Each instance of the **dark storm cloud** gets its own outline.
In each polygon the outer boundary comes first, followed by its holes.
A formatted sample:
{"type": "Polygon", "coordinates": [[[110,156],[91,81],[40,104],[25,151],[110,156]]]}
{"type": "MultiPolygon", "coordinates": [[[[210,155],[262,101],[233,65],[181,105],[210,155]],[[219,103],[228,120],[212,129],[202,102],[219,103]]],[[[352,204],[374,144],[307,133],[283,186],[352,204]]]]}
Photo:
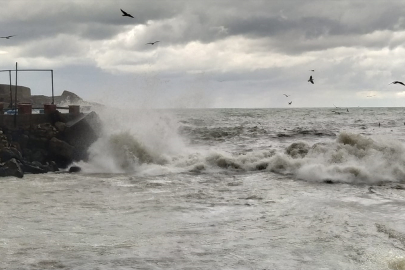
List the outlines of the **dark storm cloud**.
{"type": "MultiPolygon", "coordinates": [[[[289,1],[239,1],[212,1],[204,2],[192,1],[184,2],[174,1],[175,8],[170,9],[170,5],[161,8],[173,11],[155,20],[155,24],[149,25],[144,37],[147,41],[156,39],[163,40],[160,46],[173,45],[182,45],[195,41],[210,43],[225,39],[232,36],[241,36],[250,39],[268,39],[262,49],[282,52],[289,54],[298,54],[308,51],[313,51],[348,46],[378,48],[403,46],[402,40],[387,40],[387,35],[368,36],[380,31],[392,32],[405,30],[405,5],[398,1],[289,1]]],[[[143,21],[147,22],[146,17],[143,21]]]]}
{"type": "Polygon", "coordinates": [[[151,5],[144,1],[120,1],[121,5],[116,1],[36,1],[32,9],[26,7],[24,4],[30,5],[28,1],[15,0],[13,2],[18,4],[11,4],[4,6],[0,12],[0,22],[2,26],[2,31],[12,32],[17,33],[21,42],[32,39],[46,37],[55,36],[59,34],[65,34],[76,35],[81,38],[90,40],[105,39],[111,38],[123,30],[124,26],[144,24],[149,20],[158,20],[172,17],[177,11],[176,5],[165,6],[165,1],[159,1],[159,5],[151,5]],[[122,17],[121,8],[132,14],[135,18],[130,18],[122,17]],[[20,11],[24,8],[24,12],[20,11]]]}
{"type": "MultiPolygon", "coordinates": [[[[380,42],[376,41],[370,42],[364,41],[362,36],[371,34],[377,31],[400,31],[405,29],[405,5],[397,1],[392,5],[388,5],[384,2],[363,2],[347,7],[341,4],[346,1],[332,1],[319,2],[318,10],[308,10],[307,6],[293,1],[285,1],[285,5],[278,8],[283,12],[264,14],[260,12],[246,14],[242,11],[238,14],[223,18],[221,23],[227,30],[227,35],[239,35],[251,38],[269,38],[269,48],[290,53],[301,53],[308,50],[319,50],[343,46],[360,46],[383,47],[388,46],[386,37],[382,36],[380,42]]],[[[308,3],[312,1],[301,1],[308,3]]],[[[262,8],[266,9],[264,3],[262,8]]]]}
{"type": "Polygon", "coordinates": [[[17,34],[18,36],[13,45],[31,40],[53,37],[62,34],[78,36],[82,40],[100,40],[111,39],[128,27],[143,24],[148,26],[150,21],[157,23],[158,27],[148,27],[147,39],[164,39],[165,44],[183,44],[193,41],[198,41],[206,43],[237,35],[253,38],[267,38],[272,40],[267,48],[294,53],[298,53],[308,50],[326,49],[330,46],[346,46],[346,35],[349,41],[355,36],[386,30],[396,31],[405,29],[405,5],[398,1],[268,1],[227,1],[80,1],[36,1],[31,9],[28,1],[14,0],[2,8],[0,21],[3,31],[7,28],[7,34],[17,34]],[[309,40],[339,36],[340,43],[328,42],[320,40],[313,44],[309,40]],[[121,17],[120,7],[132,14],[136,19],[121,17]]]}

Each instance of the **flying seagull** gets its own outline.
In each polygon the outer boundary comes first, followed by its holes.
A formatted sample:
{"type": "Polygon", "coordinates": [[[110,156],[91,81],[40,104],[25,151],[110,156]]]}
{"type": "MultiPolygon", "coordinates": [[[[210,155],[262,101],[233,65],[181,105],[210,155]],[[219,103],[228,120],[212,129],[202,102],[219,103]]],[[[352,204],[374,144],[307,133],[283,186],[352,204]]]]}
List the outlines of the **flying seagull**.
{"type": "Polygon", "coordinates": [[[287,103],[290,105],[292,104],[292,101],[287,103]]]}
{"type": "Polygon", "coordinates": [[[311,69],[313,70],[309,70],[313,72],[316,70],[311,69]]]}
{"type": "Polygon", "coordinates": [[[15,36],[16,35],[12,35],[8,36],[0,37],[1,38],[10,39],[10,38],[15,36]]]}
{"type": "Polygon", "coordinates": [[[404,86],[405,86],[405,84],[403,82],[397,81],[395,81],[389,84],[400,84],[404,86]]]}
{"type": "Polygon", "coordinates": [[[285,95],[287,97],[288,97],[290,96],[286,94],[282,94],[285,95]]]}
{"type": "Polygon", "coordinates": [[[312,75],[311,75],[308,81],[308,82],[312,82],[310,83],[314,84],[314,79],[313,81],[312,75]]]}
{"type": "Polygon", "coordinates": [[[148,44],[153,45],[161,41],[156,41],[154,42],[150,42],[146,44],[148,44]]]}
{"type": "Polygon", "coordinates": [[[121,16],[125,16],[133,18],[135,18],[130,14],[121,9],[120,10],[122,11],[123,15],[121,16]]]}

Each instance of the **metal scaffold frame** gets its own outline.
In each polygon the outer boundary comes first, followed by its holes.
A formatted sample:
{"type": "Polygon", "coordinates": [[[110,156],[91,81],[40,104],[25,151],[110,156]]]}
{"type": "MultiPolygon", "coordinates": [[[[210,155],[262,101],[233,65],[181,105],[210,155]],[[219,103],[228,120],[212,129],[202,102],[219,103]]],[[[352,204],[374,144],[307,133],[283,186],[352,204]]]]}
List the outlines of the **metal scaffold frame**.
{"type": "Polygon", "coordinates": [[[54,89],[53,70],[51,69],[18,69],[18,63],[16,62],[15,70],[0,70],[0,72],[9,72],[10,100],[10,107],[12,107],[13,103],[12,91],[11,88],[12,84],[11,77],[11,72],[15,72],[15,89],[14,108],[14,117],[15,115],[14,121],[16,125],[17,117],[17,94],[18,90],[17,86],[18,86],[17,80],[18,76],[18,72],[24,71],[37,72],[35,71],[44,72],[51,72],[51,76],[52,96],[52,104],[54,104],[54,89]]]}

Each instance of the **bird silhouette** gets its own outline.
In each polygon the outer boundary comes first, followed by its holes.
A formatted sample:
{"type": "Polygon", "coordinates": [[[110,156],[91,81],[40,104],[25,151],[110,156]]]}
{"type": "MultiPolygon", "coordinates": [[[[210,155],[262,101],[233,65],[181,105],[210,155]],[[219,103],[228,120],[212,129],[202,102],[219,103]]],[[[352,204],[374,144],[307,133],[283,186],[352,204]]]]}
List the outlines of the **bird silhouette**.
{"type": "Polygon", "coordinates": [[[153,42],[145,43],[148,44],[153,45],[161,41],[157,41],[153,42]]]}
{"type": "Polygon", "coordinates": [[[313,81],[312,75],[311,75],[308,81],[308,82],[312,82],[310,83],[314,84],[314,79],[313,81]]]}
{"type": "Polygon", "coordinates": [[[405,86],[405,84],[403,82],[397,81],[395,81],[389,84],[400,84],[404,86],[405,86]]]}
{"type": "Polygon", "coordinates": [[[292,104],[292,101],[287,103],[290,105],[292,104]]]}
{"type": "Polygon", "coordinates": [[[288,97],[290,96],[286,94],[282,94],[285,95],[287,97],[288,97]]]}
{"type": "Polygon", "coordinates": [[[10,39],[10,38],[15,36],[16,35],[12,35],[8,36],[0,37],[1,38],[10,39]]]}
{"type": "Polygon", "coordinates": [[[123,14],[122,16],[126,16],[128,17],[135,18],[130,14],[128,13],[121,9],[120,9],[123,14]]]}
{"type": "Polygon", "coordinates": [[[316,70],[311,69],[313,70],[309,70],[313,72],[316,70]]]}

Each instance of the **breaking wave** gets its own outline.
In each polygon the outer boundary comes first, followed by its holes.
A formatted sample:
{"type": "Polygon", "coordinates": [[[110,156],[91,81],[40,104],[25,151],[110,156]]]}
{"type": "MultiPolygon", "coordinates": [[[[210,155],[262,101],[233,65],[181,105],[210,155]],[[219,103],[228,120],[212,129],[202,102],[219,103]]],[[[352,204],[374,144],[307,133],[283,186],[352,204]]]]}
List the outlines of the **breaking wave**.
{"type": "Polygon", "coordinates": [[[178,133],[177,119],[172,115],[165,111],[139,110],[122,110],[116,109],[111,114],[111,107],[105,111],[98,112],[103,122],[103,129],[101,137],[89,148],[89,158],[88,162],[81,162],[77,164],[86,172],[93,173],[129,173],[138,172],[147,165],[152,165],[161,166],[170,163],[172,158],[183,153],[186,149],[183,139],[178,133]]]}
{"type": "Polygon", "coordinates": [[[282,152],[274,150],[255,151],[236,155],[216,152],[207,154],[196,168],[200,170],[212,167],[250,171],[261,170],[286,175],[290,175],[295,178],[308,181],[329,182],[327,183],[340,182],[358,184],[380,184],[386,182],[405,182],[405,147],[401,142],[393,140],[373,139],[357,134],[343,132],[338,135],[336,141],[328,143],[317,143],[310,145],[304,142],[297,142],[290,145],[282,152]]]}
{"type": "Polygon", "coordinates": [[[335,142],[329,143],[321,143],[315,144],[309,148],[307,153],[295,158],[292,155],[290,160],[291,164],[298,163],[294,172],[297,178],[312,181],[331,181],[353,183],[359,183],[376,184],[386,182],[405,182],[405,148],[402,142],[380,138],[373,139],[357,134],[342,132],[338,136],[335,142]]]}
{"type": "Polygon", "coordinates": [[[377,184],[387,182],[405,182],[405,148],[403,143],[389,137],[369,137],[355,133],[341,132],[336,135],[326,129],[303,128],[293,127],[289,133],[299,135],[283,140],[283,143],[264,128],[272,126],[240,125],[226,125],[229,127],[217,127],[201,123],[192,126],[179,121],[174,114],[164,110],[125,110],[98,112],[105,125],[102,137],[90,147],[89,154],[90,158],[88,162],[78,164],[86,173],[148,173],[159,174],[184,172],[203,173],[222,171],[259,171],[287,175],[292,178],[308,181],[333,183],[340,182],[358,184],[377,184]],[[274,148],[268,145],[274,141],[274,148]],[[324,136],[328,139],[317,139],[324,136]],[[255,140],[261,141],[255,145],[255,140]]]}
{"type": "MultiPolygon", "coordinates": [[[[90,148],[90,162],[81,165],[88,172],[110,172],[141,173],[147,171],[148,173],[205,172],[224,170],[253,171],[266,171],[279,174],[288,175],[296,179],[331,183],[336,182],[359,184],[375,184],[387,182],[405,182],[405,148],[402,142],[397,140],[380,138],[372,138],[357,134],[346,132],[340,132],[334,141],[317,143],[311,145],[304,141],[300,141],[292,143],[283,149],[264,149],[233,153],[222,150],[206,144],[201,147],[186,145],[183,140],[184,130],[177,125],[177,121],[164,113],[148,113],[141,118],[138,111],[137,126],[132,125],[124,129],[111,129],[90,148]]],[[[212,128],[199,128],[201,138],[208,140],[228,139],[241,133],[244,129],[239,127],[223,130],[212,128]]],[[[312,135],[335,135],[327,131],[312,135]]],[[[294,133],[307,134],[307,130],[300,130],[296,129],[294,133]]],[[[198,132],[190,129],[186,132],[198,132]]],[[[273,140],[270,135],[267,140],[273,140]]]]}

